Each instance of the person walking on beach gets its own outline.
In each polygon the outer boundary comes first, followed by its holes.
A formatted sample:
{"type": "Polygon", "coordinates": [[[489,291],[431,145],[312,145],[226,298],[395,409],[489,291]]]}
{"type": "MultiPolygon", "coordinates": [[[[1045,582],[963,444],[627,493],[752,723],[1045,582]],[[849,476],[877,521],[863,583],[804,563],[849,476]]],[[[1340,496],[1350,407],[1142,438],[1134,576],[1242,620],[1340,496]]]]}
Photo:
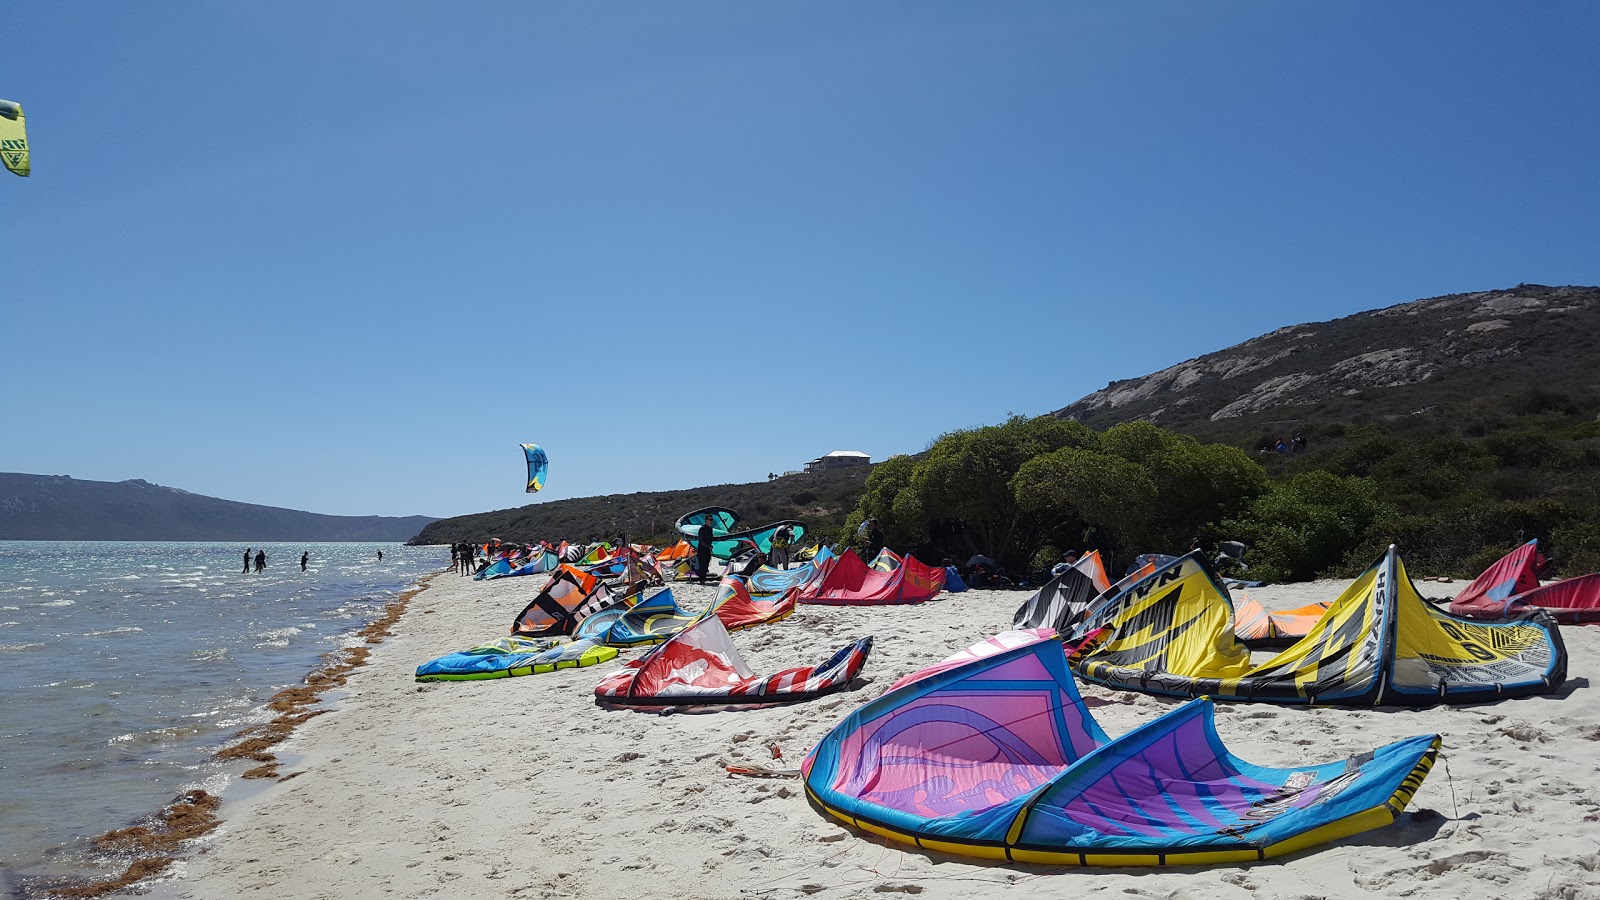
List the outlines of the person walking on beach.
{"type": "Polygon", "coordinates": [[[248,548],[244,551],[243,560],[243,565],[242,574],[249,574],[251,569],[252,549],[248,548]]]}
{"type": "Polygon", "coordinates": [[[705,584],[711,564],[714,530],[709,514],[702,522],[698,531],[697,540],[697,553],[696,557],[700,584],[705,584]]]}
{"type": "Polygon", "coordinates": [[[309,552],[307,551],[302,554],[300,562],[300,568],[303,573],[307,570],[309,556],[309,552]]]}
{"type": "Polygon", "coordinates": [[[254,571],[258,574],[264,571],[266,564],[266,555],[264,549],[256,551],[254,565],[254,571]]]}

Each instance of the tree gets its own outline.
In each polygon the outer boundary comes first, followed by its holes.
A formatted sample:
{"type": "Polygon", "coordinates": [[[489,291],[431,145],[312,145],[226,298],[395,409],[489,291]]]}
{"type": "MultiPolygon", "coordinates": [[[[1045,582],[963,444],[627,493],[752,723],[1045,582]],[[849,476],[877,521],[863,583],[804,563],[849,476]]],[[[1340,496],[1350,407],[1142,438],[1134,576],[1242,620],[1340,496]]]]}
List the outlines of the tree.
{"type": "Polygon", "coordinates": [[[1243,510],[1267,489],[1268,480],[1264,469],[1240,449],[1222,444],[1201,444],[1197,440],[1142,421],[1117,425],[1102,434],[1101,448],[1141,467],[1154,486],[1159,505],[1145,540],[1152,542],[1149,547],[1173,550],[1185,548],[1210,525],[1243,510]]]}
{"type": "Polygon", "coordinates": [[[1360,477],[1341,477],[1321,470],[1294,475],[1287,481],[1272,485],[1268,491],[1255,500],[1246,514],[1223,522],[1223,527],[1250,546],[1249,560],[1252,576],[1274,581],[1305,580],[1336,567],[1363,539],[1377,520],[1393,511],[1380,501],[1377,486],[1371,479],[1360,477]]]}
{"type": "Polygon", "coordinates": [[[1112,454],[1074,448],[1065,448],[1032,459],[1021,467],[1011,483],[1018,505],[1047,524],[1047,533],[1076,525],[1100,529],[1119,548],[1139,547],[1150,539],[1158,500],[1156,485],[1142,466],[1112,454]]]}
{"type": "Polygon", "coordinates": [[[920,518],[919,537],[924,538],[929,517],[963,519],[970,548],[994,557],[1011,567],[1023,568],[1041,541],[1043,528],[1036,518],[1019,507],[1010,482],[1022,465],[1036,456],[1066,447],[1093,447],[1099,437],[1081,423],[1044,416],[1030,419],[1015,415],[1003,424],[947,433],[932,444],[925,458],[918,462],[907,486],[894,498],[893,511],[897,526],[909,529],[908,517],[920,518]]]}

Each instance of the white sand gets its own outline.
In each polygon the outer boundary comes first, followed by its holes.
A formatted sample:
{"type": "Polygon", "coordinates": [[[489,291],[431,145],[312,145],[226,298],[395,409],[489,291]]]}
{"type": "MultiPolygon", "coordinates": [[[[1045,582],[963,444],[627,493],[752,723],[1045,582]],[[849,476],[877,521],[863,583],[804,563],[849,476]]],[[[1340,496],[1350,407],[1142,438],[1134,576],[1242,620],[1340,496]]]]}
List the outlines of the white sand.
{"type": "MultiPolygon", "coordinates": [[[[798,781],[728,777],[727,762],[771,763],[766,746],[778,744],[790,766],[853,706],[881,693],[894,679],[1007,626],[1025,592],[974,591],[919,606],[876,608],[804,607],[786,622],[733,635],[757,671],[817,662],[860,634],[876,635],[865,688],[786,708],[673,716],[596,709],[591,688],[621,661],[587,669],[487,682],[417,685],[413,667],[426,659],[500,635],[543,578],[473,582],[445,574],[424,592],[328,715],[310,721],[284,749],[304,759],[286,771],[302,773],[248,801],[224,803],[224,826],[156,894],[189,898],[256,896],[279,898],[422,897],[856,897],[878,892],[940,897],[1126,896],[1176,898],[1487,897],[1600,898],[1600,704],[1590,685],[1600,667],[1600,626],[1564,628],[1572,658],[1564,694],[1462,708],[1395,710],[1311,709],[1244,704],[1218,706],[1219,732],[1235,754],[1262,764],[1284,766],[1338,759],[1408,735],[1443,733],[1448,761],[1436,766],[1405,815],[1393,825],[1275,862],[1185,869],[1046,869],[931,855],[861,836],[821,818],[804,801],[798,781]]],[[[1108,733],[1119,735],[1176,703],[1088,686],[1082,689],[1108,733]]],[[[1324,582],[1252,590],[1269,609],[1335,597],[1343,585],[1324,582]]],[[[678,586],[680,603],[700,609],[711,588],[678,586]]],[[[1460,588],[1422,584],[1425,595],[1460,588]]]]}

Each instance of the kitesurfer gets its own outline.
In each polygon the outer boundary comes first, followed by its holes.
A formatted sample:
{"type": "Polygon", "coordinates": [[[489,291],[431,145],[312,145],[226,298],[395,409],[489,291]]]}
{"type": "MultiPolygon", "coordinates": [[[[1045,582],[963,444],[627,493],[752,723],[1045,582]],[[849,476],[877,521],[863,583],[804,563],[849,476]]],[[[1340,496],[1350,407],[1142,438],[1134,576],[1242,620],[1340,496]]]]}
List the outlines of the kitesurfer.
{"type": "Polygon", "coordinates": [[[793,529],[789,524],[783,524],[774,532],[770,544],[769,564],[786,571],[790,560],[790,547],[793,541],[793,529]]]}
{"type": "Polygon", "coordinates": [[[307,568],[309,556],[309,552],[307,551],[302,554],[300,562],[300,567],[302,572],[306,572],[307,568]]]}
{"type": "Polygon", "coordinates": [[[714,531],[710,514],[707,514],[703,520],[698,531],[697,548],[696,558],[700,584],[705,584],[710,569],[714,531]]]}
{"type": "Polygon", "coordinates": [[[243,557],[243,565],[242,574],[246,574],[250,573],[251,566],[252,550],[251,548],[247,548],[244,552],[243,557]]]}
{"type": "Polygon", "coordinates": [[[867,532],[866,536],[867,544],[867,559],[875,559],[884,547],[884,536],[876,518],[869,518],[863,525],[867,532]]]}
{"type": "Polygon", "coordinates": [[[383,560],[383,554],[381,548],[377,552],[377,560],[380,564],[383,560]]]}
{"type": "Polygon", "coordinates": [[[254,571],[258,574],[264,571],[266,564],[266,555],[264,549],[256,551],[254,564],[254,571]]]}

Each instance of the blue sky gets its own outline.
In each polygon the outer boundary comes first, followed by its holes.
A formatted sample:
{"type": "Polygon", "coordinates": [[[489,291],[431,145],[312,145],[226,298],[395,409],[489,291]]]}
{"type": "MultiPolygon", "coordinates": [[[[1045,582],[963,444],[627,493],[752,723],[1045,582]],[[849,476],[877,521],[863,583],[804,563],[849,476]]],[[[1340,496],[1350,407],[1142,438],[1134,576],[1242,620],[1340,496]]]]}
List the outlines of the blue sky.
{"type": "Polygon", "coordinates": [[[913,453],[943,431],[1058,408],[1114,379],[1137,376],[1282,326],[1455,291],[1600,281],[1599,7],[1592,3],[973,2],[959,3],[163,3],[5,5],[0,96],[25,104],[35,175],[0,178],[0,232],[8,270],[0,288],[0,470],[153,481],[227,498],[341,514],[452,514],[524,504],[518,442],[540,441],[552,457],[546,499],[761,479],[831,449],[913,453]]]}

